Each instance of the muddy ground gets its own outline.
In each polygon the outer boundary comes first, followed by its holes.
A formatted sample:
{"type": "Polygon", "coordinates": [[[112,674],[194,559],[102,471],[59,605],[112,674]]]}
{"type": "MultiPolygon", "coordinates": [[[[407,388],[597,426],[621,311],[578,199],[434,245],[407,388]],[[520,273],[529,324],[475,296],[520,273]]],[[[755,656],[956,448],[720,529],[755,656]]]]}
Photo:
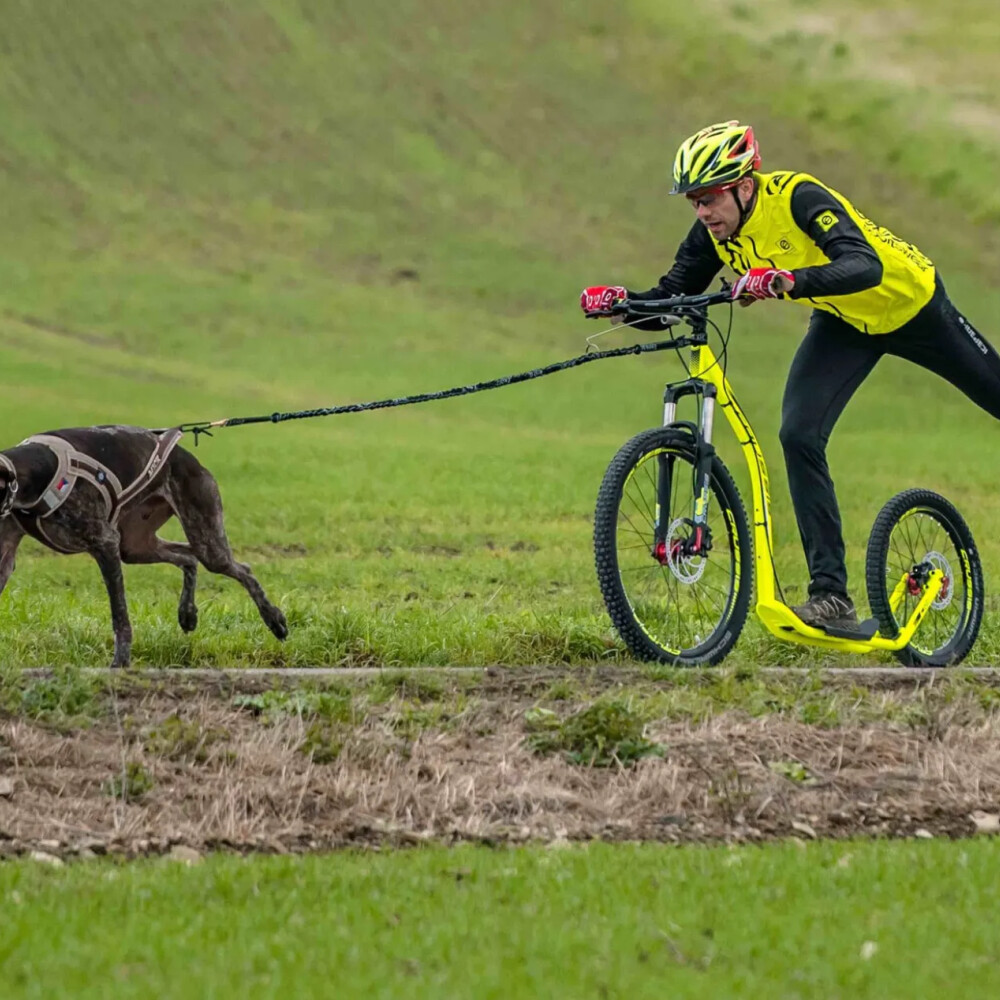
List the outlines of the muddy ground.
{"type": "Polygon", "coordinates": [[[776,838],[961,837],[991,831],[1000,808],[1000,699],[993,681],[945,685],[939,681],[842,678],[762,692],[733,681],[722,696],[638,671],[493,670],[479,676],[415,683],[397,675],[378,681],[322,686],[240,677],[101,682],[63,703],[35,679],[8,693],[0,718],[0,857],[40,851],[63,857],[110,853],[130,856],[167,852],[179,845],[204,850],[299,852],[342,847],[466,841],[493,843],[576,839],[751,842],[776,838]],[[641,739],[572,750],[561,727],[592,706],[611,702],[627,724],[640,718],[641,739]],[[805,698],[816,721],[801,718],[805,698]]]}

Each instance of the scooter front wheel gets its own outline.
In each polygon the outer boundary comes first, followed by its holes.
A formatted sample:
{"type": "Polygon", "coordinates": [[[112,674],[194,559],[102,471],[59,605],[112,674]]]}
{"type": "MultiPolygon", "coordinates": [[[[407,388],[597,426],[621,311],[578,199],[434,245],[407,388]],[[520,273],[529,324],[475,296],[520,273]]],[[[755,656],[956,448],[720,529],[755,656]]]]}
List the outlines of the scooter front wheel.
{"type": "Polygon", "coordinates": [[[642,432],[623,446],[609,465],[599,491],[594,519],[594,542],[597,574],[609,616],[633,657],[680,665],[717,664],[736,643],[747,616],[752,590],[752,549],[745,510],[735,483],[718,455],[712,458],[707,516],[703,525],[694,523],[696,448],[692,435],[681,429],[665,427],[642,432]]]}

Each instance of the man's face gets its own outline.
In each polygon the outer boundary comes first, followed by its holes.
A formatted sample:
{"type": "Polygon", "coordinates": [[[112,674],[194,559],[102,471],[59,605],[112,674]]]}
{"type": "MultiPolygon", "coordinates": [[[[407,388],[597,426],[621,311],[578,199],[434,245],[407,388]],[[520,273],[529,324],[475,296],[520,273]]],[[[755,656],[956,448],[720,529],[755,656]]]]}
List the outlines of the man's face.
{"type": "Polygon", "coordinates": [[[687,195],[687,199],[694,209],[698,218],[706,227],[716,241],[721,242],[734,235],[740,224],[740,211],[734,196],[734,191],[743,205],[747,205],[753,193],[753,182],[751,178],[742,178],[734,188],[721,189],[717,188],[704,189],[691,192],[687,195]]]}

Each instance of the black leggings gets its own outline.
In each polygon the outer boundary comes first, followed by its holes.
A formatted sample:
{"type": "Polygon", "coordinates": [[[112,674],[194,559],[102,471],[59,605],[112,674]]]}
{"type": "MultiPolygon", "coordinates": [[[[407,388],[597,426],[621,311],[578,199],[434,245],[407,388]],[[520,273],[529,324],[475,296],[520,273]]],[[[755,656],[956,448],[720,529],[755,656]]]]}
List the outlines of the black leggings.
{"type": "Polygon", "coordinates": [[[825,455],[826,443],[846,403],[884,354],[905,358],[942,376],[994,417],[1000,418],[1000,355],[954,307],[939,279],[933,297],[915,317],[898,330],[886,335],[866,335],[832,313],[813,311],[807,334],[793,360],[784,392],[780,437],[784,451],[790,491],[810,574],[809,594],[829,593],[847,594],[845,551],[839,510],[825,455]]]}

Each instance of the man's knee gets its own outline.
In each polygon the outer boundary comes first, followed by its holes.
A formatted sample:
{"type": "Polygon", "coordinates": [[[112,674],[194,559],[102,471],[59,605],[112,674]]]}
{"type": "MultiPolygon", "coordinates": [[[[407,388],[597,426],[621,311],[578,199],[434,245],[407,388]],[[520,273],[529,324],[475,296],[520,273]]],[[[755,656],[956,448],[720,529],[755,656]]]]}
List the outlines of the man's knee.
{"type": "Polygon", "coordinates": [[[817,454],[822,455],[825,451],[825,442],[812,421],[793,418],[786,416],[783,420],[779,432],[779,438],[786,455],[796,455],[817,454]]]}

